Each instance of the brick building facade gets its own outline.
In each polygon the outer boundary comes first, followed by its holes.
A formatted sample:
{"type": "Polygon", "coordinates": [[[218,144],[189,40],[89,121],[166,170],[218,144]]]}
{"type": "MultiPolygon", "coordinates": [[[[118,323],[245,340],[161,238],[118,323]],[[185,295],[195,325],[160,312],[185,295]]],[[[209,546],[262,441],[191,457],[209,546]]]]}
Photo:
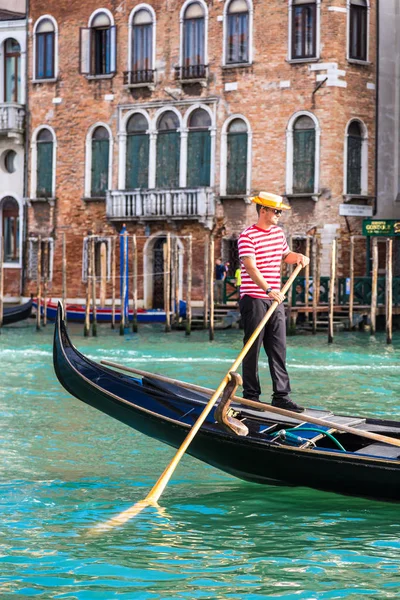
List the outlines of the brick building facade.
{"type": "Polygon", "coordinates": [[[339,216],[340,203],[372,204],[375,193],[375,79],[376,75],[375,0],[229,0],[222,2],[159,0],[147,4],[129,1],[30,0],[28,65],[29,79],[29,166],[27,230],[27,275],[25,293],[33,289],[33,268],[38,236],[49,241],[52,270],[51,296],[61,295],[61,233],[67,234],[68,298],[84,298],[85,238],[91,232],[107,244],[125,223],[129,232],[138,234],[140,287],[139,294],[146,306],[156,305],[155,268],[167,230],[178,239],[182,275],[185,270],[186,234],[193,233],[194,261],[194,299],[202,300],[205,248],[210,230],[216,235],[217,250],[226,260],[234,258],[235,240],[242,229],[255,219],[255,207],[247,202],[250,194],[261,189],[285,195],[293,210],[281,220],[285,231],[301,245],[306,233],[320,231],[323,248],[323,275],[328,266],[331,238],[338,237],[343,247],[349,234],[360,232],[361,218],[339,216]]]}

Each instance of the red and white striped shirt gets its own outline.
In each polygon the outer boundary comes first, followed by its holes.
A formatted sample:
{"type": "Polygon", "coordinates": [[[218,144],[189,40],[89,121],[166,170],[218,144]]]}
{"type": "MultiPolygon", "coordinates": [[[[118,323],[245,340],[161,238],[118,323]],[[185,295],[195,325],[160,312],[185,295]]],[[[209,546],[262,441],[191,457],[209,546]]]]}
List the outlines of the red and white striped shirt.
{"type": "MultiPolygon", "coordinates": [[[[274,290],[279,291],[281,286],[281,282],[280,271],[282,259],[290,252],[285,236],[281,228],[277,226],[272,226],[267,230],[261,229],[255,225],[251,225],[242,232],[238,240],[239,258],[247,256],[251,256],[255,257],[257,267],[270,287],[274,290]]],[[[241,267],[241,277],[240,296],[248,295],[257,298],[266,298],[265,291],[255,284],[248,274],[242,262],[241,267]]]]}

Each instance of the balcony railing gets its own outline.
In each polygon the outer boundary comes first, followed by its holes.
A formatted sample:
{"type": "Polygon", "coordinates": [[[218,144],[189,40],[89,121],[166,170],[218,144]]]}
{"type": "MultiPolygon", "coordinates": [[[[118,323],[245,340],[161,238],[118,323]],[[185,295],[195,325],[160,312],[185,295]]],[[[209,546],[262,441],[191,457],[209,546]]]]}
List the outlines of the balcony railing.
{"type": "Polygon", "coordinates": [[[11,103],[0,103],[0,134],[24,134],[25,114],[25,110],[24,106],[19,104],[9,102],[11,103]]]}
{"type": "Polygon", "coordinates": [[[207,75],[207,65],[199,64],[195,65],[180,66],[175,67],[175,79],[180,81],[201,80],[206,79],[207,75]]]}
{"type": "Polygon", "coordinates": [[[140,219],[144,220],[183,219],[190,219],[203,220],[213,216],[215,212],[215,206],[214,193],[208,188],[185,189],[174,190],[116,190],[108,191],[106,197],[106,216],[112,220],[131,220],[140,219]]]}
{"type": "Polygon", "coordinates": [[[148,84],[154,83],[155,79],[155,70],[149,69],[144,69],[140,70],[124,71],[124,85],[128,85],[137,86],[143,84],[143,85],[148,84]]]}

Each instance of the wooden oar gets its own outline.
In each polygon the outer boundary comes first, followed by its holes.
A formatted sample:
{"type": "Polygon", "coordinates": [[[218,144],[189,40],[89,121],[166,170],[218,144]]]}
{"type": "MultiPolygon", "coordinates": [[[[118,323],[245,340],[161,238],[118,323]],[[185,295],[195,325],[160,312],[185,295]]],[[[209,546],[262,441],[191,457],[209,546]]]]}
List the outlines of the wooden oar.
{"type": "MultiPolygon", "coordinates": [[[[311,416],[307,413],[298,413],[273,406],[269,404],[257,402],[234,396],[233,401],[241,404],[250,408],[254,408],[260,411],[271,412],[295,419],[301,422],[311,423],[336,429],[336,430],[353,434],[370,439],[400,447],[400,440],[395,438],[358,429],[338,423],[330,422],[329,420],[311,416]]],[[[159,380],[168,383],[176,385],[205,394],[213,393],[212,389],[194,384],[192,384],[150,372],[135,368],[128,367],[106,360],[102,360],[101,363],[124,371],[159,380]]]]}
{"type": "MultiPolygon", "coordinates": [[[[194,424],[172,460],[166,468],[154,486],[144,500],[140,501],[127,510],[103,524],[98,525],[95,529],[103,531],[110,529],[115,526],[121,525],[140,512],[147,506],[156,504],[183,455],[230,380],[230,371],[236,371],[239,366],[275,310],[278,305],[278,301],[274,301],[261,321],[249,339],[217,388],[213,393],[210,399],[194,424]]],[[[288,280],[284,285],[281,291],[285,295],[302,268],[301,264],[297,266],[288,280]]]]}

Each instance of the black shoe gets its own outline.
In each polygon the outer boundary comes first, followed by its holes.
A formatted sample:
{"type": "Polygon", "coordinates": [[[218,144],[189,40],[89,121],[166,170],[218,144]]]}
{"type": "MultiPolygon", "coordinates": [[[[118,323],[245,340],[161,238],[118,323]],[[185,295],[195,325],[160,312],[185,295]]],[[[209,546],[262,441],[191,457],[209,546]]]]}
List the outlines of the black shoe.
{"type": "Polygon", "coordinates": [[[271,404],[274,407],[280,408],[294,412],[299,413],[300,413],[304,412],[305,408],[297,404],[291,400],[289,399],[280,399],[278,400],[273,400],[271,404]]]}

